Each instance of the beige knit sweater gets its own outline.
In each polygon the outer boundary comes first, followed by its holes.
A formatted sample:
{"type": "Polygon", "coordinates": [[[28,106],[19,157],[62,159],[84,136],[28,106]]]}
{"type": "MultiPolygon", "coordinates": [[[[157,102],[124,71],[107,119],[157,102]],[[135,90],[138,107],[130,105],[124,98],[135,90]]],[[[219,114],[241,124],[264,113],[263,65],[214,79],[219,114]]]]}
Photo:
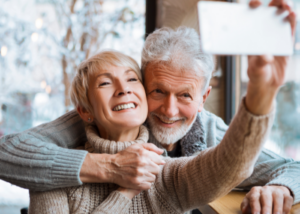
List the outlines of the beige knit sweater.
{"type": "MultiPolygon", "coordinates": [[[[156,180],[150,189],[142,192],[131,200],[126,197],[117,191],[118,186],[114,184],[85,184],[78,187],[74,187],[58,189],[46,192],[30,192],[30,202],[29,213],[33,214],[54,213],[111,213],[115,214],[128,213],[182,213],[210,202],[221,196],[226,194],[245,179],[251,175],[255,161],[271,127],[274,116],[274,112],[264,116],[255,116],[251,114],[245,109],[244,104],[241,104],[239,110],[222,141],[218,146],[206,150],[193,157],[187,157],[172,159],[166,157],[166,163],[162,168],[156,180]]],[[[107,140],[100,138],[95,127],[87,126],[86,130],[88,139],[87,149],[91,149],[93,152],[114,154],[135,143],[140,143],[147,142],[148,138],[148,132],[144,126],[140,126],[140,133],[137,140],[130,142],[116,142],[107,140]]]]}

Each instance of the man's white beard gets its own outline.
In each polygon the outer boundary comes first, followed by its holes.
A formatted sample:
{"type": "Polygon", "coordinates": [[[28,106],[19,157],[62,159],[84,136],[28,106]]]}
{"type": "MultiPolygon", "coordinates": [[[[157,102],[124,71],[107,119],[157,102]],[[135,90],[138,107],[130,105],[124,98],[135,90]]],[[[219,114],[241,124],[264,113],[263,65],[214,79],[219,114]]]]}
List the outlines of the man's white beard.
{"type": "Polygon", "coordinates": [[[150,113],[148,120],[149,126],[151,127],[149,127],[156,140],[163,145],[168,145],[176,143],[177,141],[181,139],[189,132],[197,117],[197,115],[195,115],[195,116],[192,123],[188,125],[186,123],[185,125],[186,118],[166,118],[165,116],[161,116],[154,113],[150,113]],[[181,121],[182,125],[180,127],[170,128],[163,127],[159,124],[156,121],[154,117],[156,117],[157,116],[163,118],[167,120],[177,120],[181,119],[181,121]]]}

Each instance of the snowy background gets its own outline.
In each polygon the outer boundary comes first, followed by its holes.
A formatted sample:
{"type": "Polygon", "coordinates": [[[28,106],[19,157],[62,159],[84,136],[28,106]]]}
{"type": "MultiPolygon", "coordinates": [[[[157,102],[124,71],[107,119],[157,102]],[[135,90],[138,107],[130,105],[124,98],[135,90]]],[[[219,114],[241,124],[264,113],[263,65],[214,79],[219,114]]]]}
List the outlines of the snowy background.
{"type": "MultiPolygon", "coordinates": [[[[74,74],[79,63],[88,57],[104,49],[115,49],[131,56],[140,64],[140,57],[145,35],[145,0],[139,0],[6,0],[0,0],[0,125],[0,137],[7,134],[19,132],[54,119],[73,108],[69,99],[68,90],[74,74]]],[[[0,180],[0,214],[7,214],[20,213],[20,208],[29,205],[28,191],[0,180]]]]}

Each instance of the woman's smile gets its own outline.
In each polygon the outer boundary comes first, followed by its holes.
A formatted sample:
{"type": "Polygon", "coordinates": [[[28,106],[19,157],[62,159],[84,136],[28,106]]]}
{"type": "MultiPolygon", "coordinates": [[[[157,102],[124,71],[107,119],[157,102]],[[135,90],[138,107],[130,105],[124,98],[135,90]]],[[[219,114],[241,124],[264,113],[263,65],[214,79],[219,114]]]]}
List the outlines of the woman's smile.
{"type": "Polygon", "coordinates": [[[123,112],[127,110],[132,110],[136,109],[137,105],[136,103],[132,102],[128,102],[126,103],[121,103],[116,105],[112,110],[115,111],[119,112],[123,112]]]}

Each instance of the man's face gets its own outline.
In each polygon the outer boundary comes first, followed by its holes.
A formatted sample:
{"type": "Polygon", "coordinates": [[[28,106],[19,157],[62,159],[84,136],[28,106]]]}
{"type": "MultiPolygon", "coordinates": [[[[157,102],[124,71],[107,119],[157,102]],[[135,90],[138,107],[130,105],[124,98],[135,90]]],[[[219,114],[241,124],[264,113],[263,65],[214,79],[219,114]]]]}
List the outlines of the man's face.
{"type": "Polygon", "coordinates": [[[210,88],[206,91],[204,95],[202,94],[203,78],[198,77],[194,72],[184,71],[177,69],[170,65],[160,64],[154,64],[150,63],[146,68],[145,73],[145,86],[148,104],[148,120],[152,133],[161,144],[167,145],[175,143],[183,137],[188,132],[196,118],[198,112],[202,111],[204,102],[210,91],[210,88]]]}

